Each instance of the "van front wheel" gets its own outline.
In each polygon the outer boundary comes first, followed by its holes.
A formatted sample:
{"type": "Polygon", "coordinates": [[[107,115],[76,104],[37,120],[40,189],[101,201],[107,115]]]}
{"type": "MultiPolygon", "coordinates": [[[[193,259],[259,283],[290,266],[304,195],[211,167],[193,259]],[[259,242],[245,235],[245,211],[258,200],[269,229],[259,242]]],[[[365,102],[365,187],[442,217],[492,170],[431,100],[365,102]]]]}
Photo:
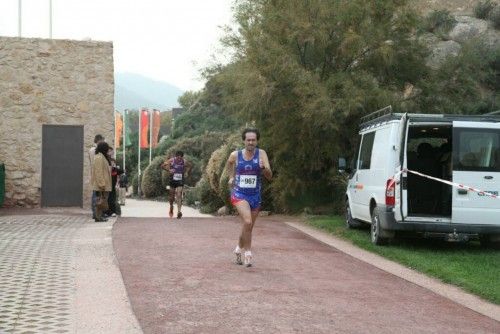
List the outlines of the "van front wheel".
{"type": "Polygon", "coordinates": [[[377,207],[375,207],[372,212],[371,219],[371,240],[373,244],[380,245],[384,245],[388,243],[389,239],[389,238],[393,237],[393,233],[392,233],[381,228],[380,223],[379,213],[377,207]]]}
{"type": "Polygon", "coordinates": [[[350,208],[349,202],[347,199],[345,206],[345,207],[346,227],[350,229],[360,228],[362,224],[362,223],[352,217],[351,209],[350,208]]]}

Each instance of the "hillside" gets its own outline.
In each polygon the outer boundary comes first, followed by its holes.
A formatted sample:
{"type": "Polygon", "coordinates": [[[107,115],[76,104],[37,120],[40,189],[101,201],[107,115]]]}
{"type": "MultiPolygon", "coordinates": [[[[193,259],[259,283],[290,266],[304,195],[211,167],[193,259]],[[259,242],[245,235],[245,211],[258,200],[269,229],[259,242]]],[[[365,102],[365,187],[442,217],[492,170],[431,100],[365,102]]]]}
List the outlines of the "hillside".
{"type": "Polygon", "coordinates": [[[447,10],[454,13],[468,14],[472,14],[474,8],[476,4],[480,2],[480,0],[412,0],[410,3],[420,12],[424,14],[434,10],[447,10]]]}
{"type": "Polygon", "coordinates": [[[142,107],[154,108],[163,110],[178,106],[177,99],[183,92],[181,89],[168,83],[152,79],[138,74],[130,73],[115,73],[115,109],[121,110],[126,109],[136,109],[142,107]]]}

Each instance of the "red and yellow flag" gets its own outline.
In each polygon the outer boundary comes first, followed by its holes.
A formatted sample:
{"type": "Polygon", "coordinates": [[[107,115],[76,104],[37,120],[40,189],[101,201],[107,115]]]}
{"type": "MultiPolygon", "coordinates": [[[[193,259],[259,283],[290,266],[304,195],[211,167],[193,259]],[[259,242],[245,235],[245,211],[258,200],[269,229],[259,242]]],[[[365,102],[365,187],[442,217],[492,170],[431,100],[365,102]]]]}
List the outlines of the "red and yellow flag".
{"type": "Polygon", "coordinates": [[[151,144],[153,148],[156,148],[158,144],[158,137],[160,129],[161,121],[160,111],[158,110],[154,110],[153,116],[152,133],[152,142],[151,144]]]}
{"type": "Polygon", "coordinates": [[[115,148],[119,148],[120,146],[120,142],[122,138],[123,124],[122,116],[119,112],[115,112],[115,139],[114,144],[115,142],[115,148]]]}
{"type": "Polygon", "coordinates": [[[140,148],[148,148],[149,146],[149,136],[148,132],[149,126],[149,114],[147,109],[143,109],[141,110],[140,121],[141,134],[140,143],[140,148]]]}

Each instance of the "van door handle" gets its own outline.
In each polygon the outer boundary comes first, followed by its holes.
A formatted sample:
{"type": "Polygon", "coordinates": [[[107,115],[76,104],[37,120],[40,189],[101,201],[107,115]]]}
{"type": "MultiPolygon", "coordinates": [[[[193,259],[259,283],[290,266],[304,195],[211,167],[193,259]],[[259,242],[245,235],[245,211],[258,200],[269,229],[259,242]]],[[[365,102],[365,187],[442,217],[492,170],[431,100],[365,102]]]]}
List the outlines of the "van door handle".
{"type": "Polygon", "coordinates": [[[484,178],[489,180],[493,179],[493,176],[484,176],[484,178]]]}
{"type": "Polygon", "coordinates": [[[461,195],[467,195],[468,191],[464,189],[458,189],[458,194],[461,195]]]}

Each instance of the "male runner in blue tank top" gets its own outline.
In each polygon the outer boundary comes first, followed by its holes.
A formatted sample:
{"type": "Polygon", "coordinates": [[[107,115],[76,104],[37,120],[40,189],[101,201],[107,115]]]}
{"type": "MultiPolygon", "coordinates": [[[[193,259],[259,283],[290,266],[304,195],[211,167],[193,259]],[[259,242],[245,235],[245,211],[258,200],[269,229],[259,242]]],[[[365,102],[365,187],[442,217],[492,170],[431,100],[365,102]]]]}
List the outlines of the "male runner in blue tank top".
{"type": "Polygon", "coordinates": [[[261,201],[261,195],[262,175],[269,181],[272,177],[272,172],[270,166],[268,157],[265,151],[256,147],[260,136],[258,129],[245,129],[242,134],[242,139],[244,142],[244,149],[232,152],[229,157],[227,163],[227,170],[229,177],[229,183],[232,188],[231,195],[231,202],[238,212],[243,221],[243,225],[238,244],[233,252],[236,254],[236,261],[239,265],[243,264],[241,256],[244,249],[244,262],[247,267],[252,266],[252,254],[251,249],[252,231],[259,212],[261,201]]]}

